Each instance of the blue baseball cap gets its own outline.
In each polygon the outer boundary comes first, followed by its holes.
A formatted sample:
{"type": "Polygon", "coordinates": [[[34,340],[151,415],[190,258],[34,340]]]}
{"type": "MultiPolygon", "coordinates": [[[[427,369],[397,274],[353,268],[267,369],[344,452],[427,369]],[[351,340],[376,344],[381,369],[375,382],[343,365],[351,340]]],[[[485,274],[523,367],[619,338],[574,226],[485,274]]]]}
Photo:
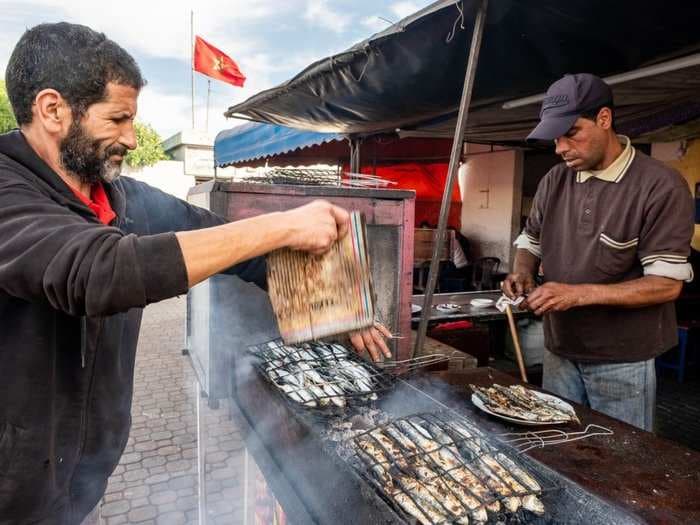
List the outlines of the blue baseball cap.
{"type": "Polygon", "coordinates": [[[580,116],[585,113],[604,106],[613,107],[613,96],[611,88],[600,78],[591,74],[583,73],[581,74],[566,75],[552,84],[547,91],[540,112],[540,122],[528,136],[527,141],[545,140],[550,141],[566,134],[580,116]]]}

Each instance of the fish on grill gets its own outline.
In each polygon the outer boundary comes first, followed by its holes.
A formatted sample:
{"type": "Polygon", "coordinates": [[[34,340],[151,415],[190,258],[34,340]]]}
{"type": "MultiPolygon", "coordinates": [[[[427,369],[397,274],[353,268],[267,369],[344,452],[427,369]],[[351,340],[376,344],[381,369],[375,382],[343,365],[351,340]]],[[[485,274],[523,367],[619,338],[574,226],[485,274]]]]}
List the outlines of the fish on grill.
{"type": "Polygon", "coordinates": [[[473,392],[486,406],[491,411],[521,420],[540,422],[573,422],[580,423],[575,413],[564,409],[560,406],[550,402],[545,398],[538,396],[532,391],[520,385],[504,386],[495,384],[490,387],[481,387],[474,385],[470,385],[473,392]]]}
{"type": "Polygon", "coordinates": [[[539,498],[542,488],[535,478],[498,448],[491,444],[483,432],[465,420],[454,421],[427,414],[398,419],[370,430],[353,439],[352,443],[357,451],[357,456],[377,481],[384,493],[408,514],[422,523],[482,524],[505,513],[514,516],[522,509],[542,516],[546,509],[539,498]]]}
{"type": "MultiPolygon", "coordinates": [[[[392,439],[380,431],[370,433],[372,440],[369,436],[358,443],[363,453],[372,458],[376,463],[371,468],[375,475],[383,481],[386,492],[395,496],[404,492],[409,496],[402,506],[413,516],[425,523],[422,514],[427,514],[432,522],[447,522],[446,513],[450,514],[452,518],[457,518],[457,523],[468,525],[467,509],[444,481],[435,472],[431,470],[429,465],[417,457],[409,458],[405,457],[397,443],[392,442],[392,439]],[[414,512],[413,500],[423,502],[426,507],[422,512],[414,512]],[[386,481],[387,466],[390,466],[389,471],[395,473],[392,479],[397,481],[386,481]],[[377,467],[381,467],[381,471],[377,476],[377,467]]],[[[472,498],[474,508],[480,506],[479,502],[472,498]]]]}
{"type": "Polygon", "coordinates": [[[291,400],[306,407],[323,408],[334,406],[340,408],[346,407],[348,395],[371,401],[378,399],[377,391],[376,371],[370,371],[365,364],[351,358],[347,349],[338,343],[328,344],[319,342],[305,343],[298,345],[287,345],[274,341],[250,350],[264,360],[263,370],[266,376],[291,400]]]}

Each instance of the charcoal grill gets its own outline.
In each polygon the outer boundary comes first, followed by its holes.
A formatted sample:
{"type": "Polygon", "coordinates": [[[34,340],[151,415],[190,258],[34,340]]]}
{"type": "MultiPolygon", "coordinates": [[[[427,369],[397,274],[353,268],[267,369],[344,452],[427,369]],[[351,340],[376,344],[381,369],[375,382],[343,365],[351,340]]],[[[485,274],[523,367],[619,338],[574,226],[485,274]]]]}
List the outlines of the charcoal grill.
{"type": "MultiPolygon", "coordinates": [[[[381,524],[414,522],[393,503],[362,470],[358,470],[348,459],[355,449],[352,444],[359,430],[370,430],[362,423],[362,415],[367,409],[361,406],[349,406],[346,412],[332,418],[320,418],[311,410],[296,403],[282,402],[278,388],[255,369],[258,358],[244,349],[279,339],[267,294],[255,287],[242,285],[237,288],[236,306],[228,320],[228,330],[234,335],[235,347],[231,349],[233,372],[230,379],[235,405],[234,415],[243,431],[249,449],[292,523],[381,524]],[[328,438],[339,422],[358,421],[361,428],[354,428],[338,441],[328,438]]],[[[624,510],[600,499],[543,465],[524,456],[519,456],[519,463],[542,484],[541,498],[547,512],[537,523],[616,524],[635,524],[640,522],[624,510]]],[[[396,378],[391,389],[381,393],[374,406],[392,419],[447,410],[449,405],[465,405],[465,394],[441,382],[417,374],[408,378],[396,378]]],[[[527,520],[527,516],[516,516],[510,521],[527,520]]],[[[456,418],[461,416],[455,412],[448,412],[456,418]]]]}
{"type": "MultiPolygon", "coordinates": [[[[401,510],[367,471],[367,465],[359,465],[350,458],[356,449],[353,445],[357,430],[349,431],[347,437],[335,443],[327,437],[333,432],[334,420],[361,419],[363,407],[355,407],[340,418],[318,418],[310,409],[281,401],[276,388],[255,371],[252,355],[242,355],[236,362],[235,388],[239,419],[248,443],[255,443],[251,451],[257,462],[262,459],[260,466],[274,493],[293,523],[388,523],[417,523],[414,519],[401,510]]],[[[574,483],[525,456],[517,456],[519,464],[543,487],[540,496],[546,511],[542,517],[521,513],[516,515],[492,514],[491,520],[507,518],[508,523],[616,525],[642,523],[625,511],[590,494],[574,483]]],[[[444,386],[423,378],[415,377],[408,381],[398,379],[393,389],[376,403],[376,407],[394,418],[408,417],[417,413],[438,412],[445,407],[435,402],[442,396],[456,397],[456,392],[447,393],[444,386]]],[[[499,450],[510,450],[504,444],[499,450]]]]}

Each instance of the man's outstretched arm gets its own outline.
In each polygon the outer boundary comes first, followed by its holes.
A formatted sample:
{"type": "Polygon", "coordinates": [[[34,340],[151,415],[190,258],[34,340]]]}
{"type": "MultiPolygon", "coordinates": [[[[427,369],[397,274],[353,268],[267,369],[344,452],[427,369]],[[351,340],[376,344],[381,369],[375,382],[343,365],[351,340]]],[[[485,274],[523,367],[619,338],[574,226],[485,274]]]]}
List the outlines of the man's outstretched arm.
{"type": "Polygon", "coordinates": [[[349,214],[344,210],[324,201],[316,201],[302,207],[287,211],[268,214],[199,230],[177,232],[176,236],[181,249],[187,273],[189,287],[240,262],[262,255],[276,249],[285,247],[317,253],[322,253],[328,249],[332,242],[346,234],[348,230],[349,214]]]}

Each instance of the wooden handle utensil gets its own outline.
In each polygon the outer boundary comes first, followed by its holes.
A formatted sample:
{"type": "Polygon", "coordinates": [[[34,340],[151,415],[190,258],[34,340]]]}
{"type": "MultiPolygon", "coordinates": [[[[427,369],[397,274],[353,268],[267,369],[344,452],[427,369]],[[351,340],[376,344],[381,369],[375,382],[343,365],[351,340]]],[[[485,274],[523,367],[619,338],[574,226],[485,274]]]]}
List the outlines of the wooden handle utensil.
{"type": "Polygon", "coordinates": [[[511,305],[507,304],[505,309],[515,350],[516,357],[522,380],[527,383],[528,381],[518,333],[514,318],[512,311],[511,305]]]}

